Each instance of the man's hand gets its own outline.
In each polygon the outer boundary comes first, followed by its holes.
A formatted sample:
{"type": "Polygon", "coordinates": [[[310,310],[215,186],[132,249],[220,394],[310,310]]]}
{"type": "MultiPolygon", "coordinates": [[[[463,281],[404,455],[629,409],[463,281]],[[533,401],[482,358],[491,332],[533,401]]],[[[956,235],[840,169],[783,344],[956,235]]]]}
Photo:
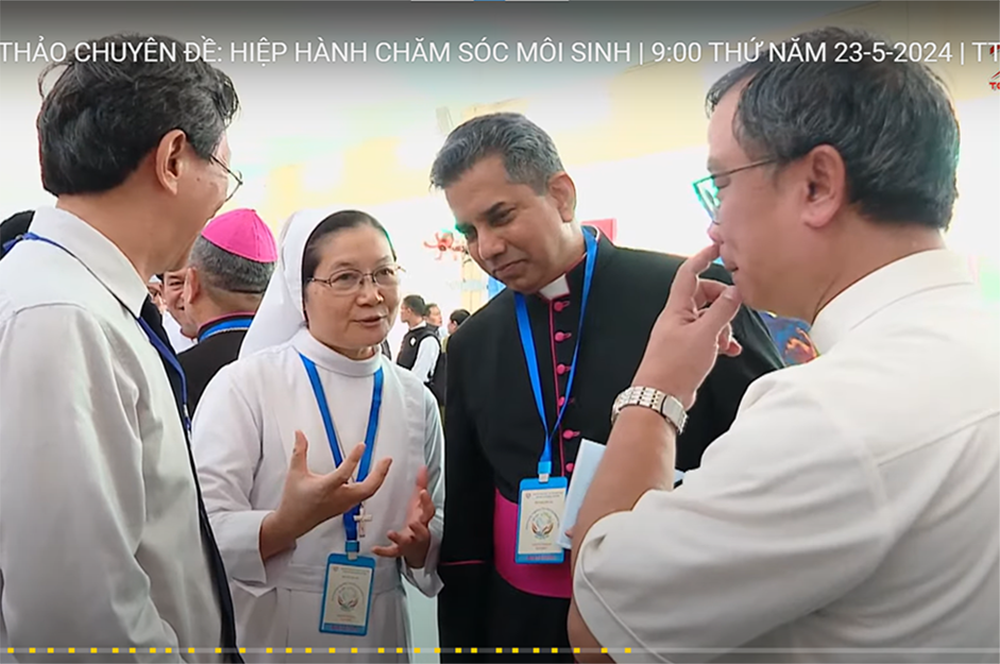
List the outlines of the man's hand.
{"type": "Polygon", "coordinates": [[[643,359],[634,377],[633,384],[661,390],[677,398],[687,410],[693,405],[697,390],[711,371],[718,355],[737,356],[743,349],[733,337],[730,323],[739,310],[740,298],[735,286],[698,278],[719,255],[717,245],[712,245],[686,260],[677,271],[668,300],[652,330],[643,359]]]}
{"type": "Polygon", "coordinates": [[[363,482],[356,483],[352,481],[353,474],[364,453],[365,446],[359,442],[333,472],[323,475],[312,473],[307,466],[308,441],[301,431],[297,431],[288,471],[279,508],[264,518],[261,528],[261,555],[264,560],[292,546],[297,539],[329,519],[344,513],[373,495],[382,486],[391,464],[391,458],[384,458],[377,462],[363,482]]]}
{"type": "Polygon", "coordinates": [[[385,557],[404,557],[410,569],[420,569],[424,566],[430,545],[431,537],[428,526],[435,514],[435,507],[427,489],[428,481],[428,470],[423,466],[418,472],[415,490],[408,509],[406,526],[401,532],[389,531],[386,536],[394,543],[389,546],[372,546],[372,553],[385,557]]]}

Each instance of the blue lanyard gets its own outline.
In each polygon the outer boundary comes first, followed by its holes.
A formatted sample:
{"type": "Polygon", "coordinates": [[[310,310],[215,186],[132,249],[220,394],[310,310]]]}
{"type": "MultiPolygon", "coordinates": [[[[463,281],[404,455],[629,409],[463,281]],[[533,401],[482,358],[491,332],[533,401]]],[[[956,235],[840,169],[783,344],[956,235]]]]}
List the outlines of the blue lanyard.
{"type": "MultiPolygon", "coordinates": [[[[374,446],[378,429],[384,379],[384,370],[380,367],[374,375],[372,401],[365,441],[365,449],[358,470],[356,482],[362,482],[367,477],[370,469],[374,446]]],[[[315,363],[300,353],[300,357],[309,377],[325,428],[328,440],[336,466],[343,464],[343,458],[326,397],[315,363]]],[[[356,516],[360,514],[360,506],[357,505],[343,515],[344,526],[346,535],[346,551],[349,557],[358,553],[360,549],[356,516]]]]}
{"type": "Polygon", "coordinates": [[[539,481],[547,482],[551,472],[552,463],[551,442],[553,436],[558,430],[568,405],[576,370],[585,313],[592,283],[598,247],[596,239],[588,232],[583,230],[586,249],[586,258],[580,317],[573,357],[568,379],[564,402],[558,413],[558,417],[552,431],[548,426],[542,391],[535,345],[524,296],[515,292],[515,303],[520,339],[525,356],[536,405],[546,433],[545,445],[538,464],[539,481]]]}
{"type": "MultiPolygon", "coordinates": [[[[136,318],[136,320],[156,350],[178,375],[180,379],[182,396],[182,421],[186,432],[191,433],[191,422],[187,408],[187,388],[185,374],[175,354],[162,340],[142,318],[136,318]]],[[[78,261],[93,274],[89,267],[65,247],[50,239],[28,232],[3,246],[4,252],[8,251],[13,245],[22,240],[32,240],[45,242],[60,249],[78,261]]],[[[112,292],[113,296],[127,309],[126,305],[112,292]]]]}
{"type": "Polygon", "coordinates": [[[202,342],[207,339],[220,333],[230,331],[248,331],[252,321],[252,316],[241,316],[241,317],[220,321],[207,326],[198,334],[198,343],[202,342]]]}

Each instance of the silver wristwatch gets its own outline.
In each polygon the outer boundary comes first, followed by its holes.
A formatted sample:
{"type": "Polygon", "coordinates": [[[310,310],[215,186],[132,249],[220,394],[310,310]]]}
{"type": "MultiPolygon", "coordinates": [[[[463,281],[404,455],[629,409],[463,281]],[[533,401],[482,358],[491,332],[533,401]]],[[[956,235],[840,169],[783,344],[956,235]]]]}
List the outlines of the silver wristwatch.
{"type": "Polygon", "coordinates": [[[647,387],[633,386],[622,392],[616,399],[613,405],[611,419],[613,426],[622,409],[631,406],[641,406],[652,409],[661,415],[675,428],[678,436],[683,432],[687,418],[687,413],[679,400],[659,390],[647,387]]]}

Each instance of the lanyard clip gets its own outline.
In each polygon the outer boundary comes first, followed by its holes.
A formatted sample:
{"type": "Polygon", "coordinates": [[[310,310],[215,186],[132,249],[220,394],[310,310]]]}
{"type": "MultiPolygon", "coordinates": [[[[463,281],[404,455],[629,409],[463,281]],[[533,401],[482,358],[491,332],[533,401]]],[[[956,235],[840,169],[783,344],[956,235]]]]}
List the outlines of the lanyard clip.
{"type": "Polygon", "coordinates": [[[540,483],[547,483],[551,474],[551,465],[552,465],[550,461],[541,461],[538,465],[538,475],[540,483]]]}
{"type": "Polygon", "coordinates": [[[346,554],[348,559],[352,561],[357,559],[360,548],[359,541],[355,539],[350,539],[345,542],[345,548],[346,554]]]}

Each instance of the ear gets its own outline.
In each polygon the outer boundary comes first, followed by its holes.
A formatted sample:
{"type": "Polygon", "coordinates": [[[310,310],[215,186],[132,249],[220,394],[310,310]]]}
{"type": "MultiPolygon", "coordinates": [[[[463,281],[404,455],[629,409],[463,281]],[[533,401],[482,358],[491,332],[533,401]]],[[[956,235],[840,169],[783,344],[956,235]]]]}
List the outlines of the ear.
{"type": "Polygon", "coordinates": [[[576,195],[575,184],[569,175],[565,172],[560,172],[551,177],[548,184],[548,194],[554,201],[564,223],[572,222],[575,216],[576,195]]]}
{"type": "Polygon", "coordinates": [[[821,228],[830,223],[848,202],[848,187],[846,177],[846,169],[843,159],[838,151],[830,145],[820,145],[813,149],[802,161],[804,220],[807,225],[813,228],[821,228]]]}
{"type": "Polygon", "coordinates": [[[188,144],[186,135],[182,130],[176,129],[167,133],[161,138],[153,156],[154,167],[157,180],[163,188],[172,194],[176,195],[179,189],[179,183],[186,167],[185,155],[188,144]]]}
{"type": "Polygon", "coordinates": [[[183,289],[182,300],[186,306],[196,301],[202,293],[203,288],[200,282],[200,275],[196,267],[189,267],[186,271],[185,280],[183,289]]]}

